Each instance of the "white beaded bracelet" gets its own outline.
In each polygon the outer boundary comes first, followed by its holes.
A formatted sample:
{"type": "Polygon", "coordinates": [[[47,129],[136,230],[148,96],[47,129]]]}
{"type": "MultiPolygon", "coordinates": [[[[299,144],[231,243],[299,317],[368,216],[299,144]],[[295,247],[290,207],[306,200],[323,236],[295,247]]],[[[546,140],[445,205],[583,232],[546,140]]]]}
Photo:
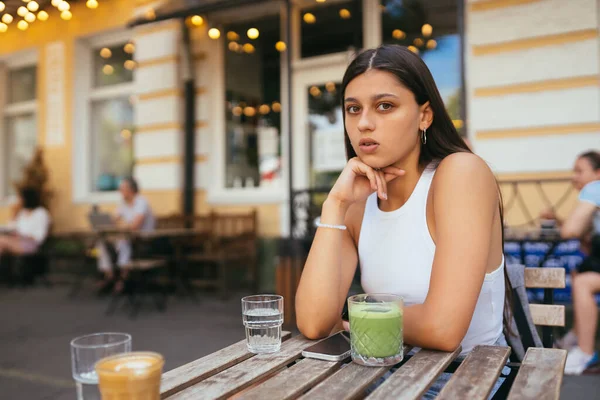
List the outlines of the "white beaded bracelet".
{"type": "Polygon", "coordinates": [[[320,217],[319,217],[315,219],[315,226],[320,227],[334,229],[343,230],[347,230],[347,227],[344,225],[338,225],[322,223],[320,221],[320,217]]]}

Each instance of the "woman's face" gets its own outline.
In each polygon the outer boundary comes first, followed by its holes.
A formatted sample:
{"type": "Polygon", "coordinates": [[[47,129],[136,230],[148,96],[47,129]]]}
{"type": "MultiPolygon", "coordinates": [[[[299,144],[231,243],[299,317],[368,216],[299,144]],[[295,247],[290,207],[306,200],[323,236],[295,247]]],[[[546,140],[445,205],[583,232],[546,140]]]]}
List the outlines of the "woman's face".
{"type": "Polygon", "coordinates": [[[346,87],[344,102],[345,114],[345,127],[354,150],[359,158],[368,165],[374,168],[382,168],[407,159],[411,154],[416,155],[417,160],[420,150],[420,131],[430,126],[433,116],[429,103],[419,107],[412,92],[401,84],[393,74],[383,71],[373,69],[356,77],[346,87]]]}
{"type": "Polygon", "coordinates": [[[592,163],[585,157],[581,157],[576,160],[573,170],[572,182],[574,186],[577,190],[581,190],[584,186],[591,182],[596,180],[600,180],[600,170],[594,170],[592,163]]]}

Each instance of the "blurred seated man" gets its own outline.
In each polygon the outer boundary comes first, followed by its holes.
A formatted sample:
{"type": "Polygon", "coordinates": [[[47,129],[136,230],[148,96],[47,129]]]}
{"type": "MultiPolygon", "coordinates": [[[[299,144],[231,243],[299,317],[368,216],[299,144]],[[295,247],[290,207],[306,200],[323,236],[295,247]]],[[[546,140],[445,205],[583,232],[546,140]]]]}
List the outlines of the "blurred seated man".
{"type": "MultiPolygon", "coordinates": [[[[139,193],[139,188],[135,179],[131,178],[125,178],[121,183],[119,188],[122,198],[122,203],[120,204],[114,217],[115,222],[121,227],[128,230],[145,232],[154,230],[155,226],[155,219],[148,201],[139,193]]],[[[120,276],[115,277],[114,272],[115,270],[107,247],[107,243],[102,242],[98,246],[99,253],[98,266],[100,271],[104,273],[105,278],[100,291],[110,290],[116,279],[115,291],[119,292],[123,290],[123,281],[127,275],[127,271],[122,271],[120,276]]],[[[131,244],[128,240],[120,239],[115,244],[115,248],[117,255],[117,264],[120,268],[130,262],[132,253],[131,244]]]]}
{"type": "Polygon", "coordinates": [[[19,190],[17,203],[13,211],[13,218],[9,225],[12,229],[10,234],[0,236],[0,259],[4,255],[8,254],[13,255],[24,255],[36,253],[45,240],[48,234],[51,221],[49,213],[41,204],[40,194],[37,189],[25,187],[19,190]]]}

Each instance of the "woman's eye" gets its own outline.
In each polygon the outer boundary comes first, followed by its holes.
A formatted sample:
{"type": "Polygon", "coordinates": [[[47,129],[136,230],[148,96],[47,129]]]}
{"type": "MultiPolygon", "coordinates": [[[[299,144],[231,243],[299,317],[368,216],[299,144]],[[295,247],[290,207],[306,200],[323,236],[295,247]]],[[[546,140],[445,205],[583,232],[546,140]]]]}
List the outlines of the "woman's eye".
{"type": "Polygon", "coordinates": [[[378,105],[378,110],[381,111],[387,111],[389,110],[393,107],[392,104],[388,103],[382,103],[378,105]]]}
{"type": "Polygon", "coordinates": [[[359,107],[357,106],[348,106],[347,108],[347,112],[351,114],[357,114],[355,113],[359,112],[359,107]]]}

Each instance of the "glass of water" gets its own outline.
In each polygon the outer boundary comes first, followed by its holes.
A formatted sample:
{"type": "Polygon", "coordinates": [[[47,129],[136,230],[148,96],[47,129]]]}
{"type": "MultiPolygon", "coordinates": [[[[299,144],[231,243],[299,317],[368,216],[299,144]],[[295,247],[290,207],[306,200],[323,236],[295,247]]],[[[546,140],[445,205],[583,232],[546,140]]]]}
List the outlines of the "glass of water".
{"type": "Polygon", "coordinates": [[[243,322],[245,327],[248,350],[254,354],[279,352],[281,345],[281,330],[283,322],[283,297],[278,295],[255,295],[242,298],[242,306],[243,322]]]}
{"type": "Polygon", "coordinates": [[[100,359],[117,354],[131,352],[132,348],[132,339],[131,335],[124,333],[96,333],[75,338],[71,342],[71,349],[72,371],[73,377],[76,382],[77,396],[77,400],[100,400],[100,393],[98,389],[98,378],[95,369],[95,365],[100,359]]]}

